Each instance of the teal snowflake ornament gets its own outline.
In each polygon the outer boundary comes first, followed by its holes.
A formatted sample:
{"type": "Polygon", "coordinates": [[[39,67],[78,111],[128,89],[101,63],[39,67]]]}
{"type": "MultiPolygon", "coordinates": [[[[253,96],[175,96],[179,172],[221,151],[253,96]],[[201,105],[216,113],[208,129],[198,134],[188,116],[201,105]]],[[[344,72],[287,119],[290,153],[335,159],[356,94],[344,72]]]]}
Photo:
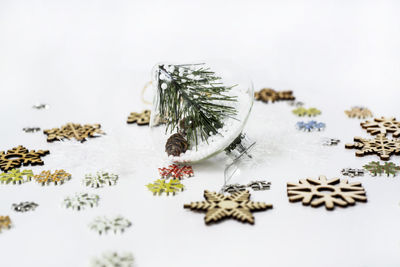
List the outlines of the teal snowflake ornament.
{"type": "Polygon", "coordinates": [[[8,183],[16,184],[20,184],[31,181],[31,180],[34,175],[32,171],[33,170],[24,170],[20,171],[19,169],[13,169],[6,173],[0,173],[0,181],[1,183],[10,184],[8,183]]]}

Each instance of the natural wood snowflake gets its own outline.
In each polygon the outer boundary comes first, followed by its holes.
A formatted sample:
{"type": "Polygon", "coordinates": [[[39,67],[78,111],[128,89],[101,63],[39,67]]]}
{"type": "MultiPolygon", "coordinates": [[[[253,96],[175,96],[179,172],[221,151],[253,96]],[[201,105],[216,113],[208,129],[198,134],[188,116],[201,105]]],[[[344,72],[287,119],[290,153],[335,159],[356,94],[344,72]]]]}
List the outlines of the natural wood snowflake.
{"type": "Polygon", "coordinates": [[[127,123],[130,124],[135,123],[136,121],[137,125],[141,125],[140,126],[144,125],[148,125],[150,121],[151,110],[144,110],[143,112],[139,113],[135,112],[131,112],[129,116],[128,115],[127,123]]]}
{"type": "Polygon", "coordinates": [[[323,204],[325,204],[326,209],[330,210],[334,209],[335,205],[345,207],[349,205],[354,205],[356,201],[366,202],[367,200],[365,191],[360,182],[350,183],[345,179],[340,180],[339,178],[335,178],[328,180],[325,176],[321,175],[318,179],[309,178],[300,180],[299,183],[287,183],[287,192],[290,202],[302,201],[303,205],[308,205],[311,203],[311,207],[317,207],[323,204]]]}
{"type": "Polygon", "coordinates": [[[250,201],[250,195],[249,191],[236,192],[230,195],[225,195],[205,190],[204,193],[204,197],[207,201],[197,202],[193,202],[189,204],[185,204],[184,207],[193,210],[207,211],[205,218],[205,223],[207,224],[219,221],[225,218],[233,218],[243,222],[254,224],[254,218],[251,212],[254,211],[263,211],[272,208],[272,205],[261,202],[256,202],[250,201]]]}
{"type": "Polygon", "coordinates": [[[359,119],[363,119],[367,118],[372,117],[372,113],[368,108],[360,107],[352,107],[351,110],[346,110],[344,111],[347,116],[351,118],[355,118],[356,117],[359,119]]]}
{"type": "Polygon", "coordinates": [[[399,137],[400,135],[400,121],[395,121],[397,120],[393,117],[389,118],[383,117],[379,118],[374,118],[374,121],[366,121],[359,124],[370,133],[374,135],[378,134],[387,135],[387,133],[392,133],[394,138],[395,137],[399,137]]]}
{"type": "Polygon", "coordinates": [[[346,144],[345,147],[349,149],[358,149],[355,155],[361,157],[370,154],[377,154],[381,160],[389,160],[392,154],[400,154],[400,139],[387,139],[384,135],[380,134],[373,139],[365,139],[361,137],[354,137],[355,144],[346,144]]]}
{"type": "Polygon", "coordinates": [[[9,229],[11,226],[11,221],[9,216],[0,216],[0,232],[4,229],[9,229]]]}
{"type": "Polygon", "coordinates": [[[295,98],[292,91],[276,91],[270,88],[264,88],[259,91],[260,92],[255,92],[255,100],[261,100],[266,103],[271,102],[279,101],[284,100],[294,100],[295,98]]]}
{"type": "Polygon", "coordinates": [[[86,124],[84,125],[72,123],[69,123],[59,128],[48,129],[43,131],[47,136],[48,134],[47,140],[48,142],[59,141],[66,139],[70,139],[74,138],[79,141],[84,142],[89,137],[96,137],[100,134],[104,134],[104,132],[100,129],[102,125],[98,124],[86,124]]]}
{"type": "Polygon", "coordinates": [[[49,154],[49,150],[38,150],[40,151],[29,150],[23,146],[19,146],[14,148],[7,151],[8,152],[2,151],[0,153],[0,169],[6,172],[12,169],[21,167],[21,165],[42,165],[44,164],[40,157],[49,154]]]}
{"type": "Polygon", "coordinates": [[[57,170],[53,173],[52,173],[49,171],[43,171],[39,174],[34,176],[34,180],[39,183],[43,185],[47,185],[51,183],[53,183],[56,185],[60,185],[64,183],[65,181],[70,180],[71,176],[72,175],[68,173],[63,170],[57,170]]]}

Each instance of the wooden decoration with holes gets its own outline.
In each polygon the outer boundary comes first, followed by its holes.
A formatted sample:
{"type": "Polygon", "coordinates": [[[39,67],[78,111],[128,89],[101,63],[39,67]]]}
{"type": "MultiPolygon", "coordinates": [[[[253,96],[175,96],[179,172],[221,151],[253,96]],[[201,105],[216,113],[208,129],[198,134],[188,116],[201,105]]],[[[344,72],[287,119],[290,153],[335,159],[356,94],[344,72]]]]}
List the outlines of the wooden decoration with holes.
{"type": "Polygon", "coordinates": [[[295,98],[292,91],[275,91],[274,89],[268,88],[263,88],[265,89],[261,89],[259,92],[255,92],[255,100],[260,100],[266,103],[271,102],[279,101],[284,100],[295,100],[295,98]]]}
{"type": "Polygon", "coordinates": [[[346,115],[350,118],[354,118],[363,119],[367,118],[372,117],[372,113],[368,108],[360,107],[352,107],[351,110],[346,110],[344,111],[346,115]]]}
{"type": "Polygon", "coordinates": [[[360,182],[350,183],[345,179],[334,178],[329,180],[324,176],[322,175],[317,179],[310,178],[302,179],[297,183],[287,183],[287,193],[290,202],[302,201],[303,205],[311,205],[313,208],[325,204],[326,209],[333,210],[336,205],[343,207],[347,207],[349,205],[354,205],[356,201],[366,202],[367,200],[365,191],[360,182]]]}
{"type": "Polygon", "coordinates": [[[379,118],[374,118],[374,121],[366,121],[359,124],[371,134],[374,135],[381,134],[386,136],[388,133],[392,133],[393,137],[399,137],[400,135],[400,121],[398,121],[393,117],[383,117],[379,118]]]}
{"type": "Polygon", "coordinates": [[[151,110],[145,110],[141,113],[131,112],[129,116],[128,117],[127,122],[128,124],[137,123],[137,125],[143,126],[144,125],[148,125],[150,121],[151,110]]]}
{"type": "Polygon", "coordinates": [[[363,157],[363,156],[371,154],[375,154],[379,156],[381,160],[386,161],[390,159],[390,156],[394,154],[399,155],[400,153],[400,139],[387,139],[383,134],[379,134],[373,139],[367,139],[360,137],[355,137],[354,140],[355,142],[352,144],[346,144],[344,148],[353,149],[358,149],[355,154],[359,157],[363,157]]]}
{"type": "Polygon", "coordinates": [[[249,223],[254,225],[254,218],[251,212],[254,211],[264,211],[268,209],[272,209],[272,205],[261,202],[256,202],[250,201],[250,194],[248,190],[244,191],[232,193],[231,195],[227,195],[211,192],[204,190],[204,197],[207,201],[197,202],[193,202],[189,204],[185,204],[183,208],[200,211],[206,211],[205,222],[207,224],[219,221],[226,218],[233,218],[240,221],[249,223]]]}
{"type": "Polygon", "coordinates": [[[104,134],[104,132],[100,129],[102,125],[98,124],[86,124],[84,125],[72,123],[68,123],[60,128],[55,128],[42,131],[48,136],[47,139],[48,142],[59,141],[66,139],[70,139],[74,138],[78,141],[83,142],[88,138],[96,137],[98,133],[99,134],[104,134]]]}
{"type": "Polygon", "coordinates": [[[4,152],[6,151],[0,151],[0,169],[5,172],[6,172],[12,169],[21,167],[21,165],[27,166],[28,165],[43,165],[44,163],[41,158],[41,156],[44,156],[50,153],[49,150],[39,150],[37,151],[33,150],[29,150],[23,146],[19,146],[4,152]]]}

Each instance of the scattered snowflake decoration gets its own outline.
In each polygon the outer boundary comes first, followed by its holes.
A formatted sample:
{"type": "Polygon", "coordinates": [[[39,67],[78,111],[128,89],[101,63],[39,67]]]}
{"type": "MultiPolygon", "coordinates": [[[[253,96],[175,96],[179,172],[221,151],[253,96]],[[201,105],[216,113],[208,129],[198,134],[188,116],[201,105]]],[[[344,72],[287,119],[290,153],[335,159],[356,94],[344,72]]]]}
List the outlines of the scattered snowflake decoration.
{"type": "Polygon", "coordinates": [[[23,202],[16,204],[12,204],[12,209],[17,212],[23,212],[32,211],[36,209],[37,206],[38,208],[38,204],[34,202],[23,202]]]}
{"type": "Polygon", "coordinates": [[[30,151],[23,146],[19,146],[4,152],[6,151],[0,151],[0,169],[6,172],[12,169],[21,167],[21,165],[43,165],[43,162],[40,157],[49,154],[49,150],[41,150],[37,151],[31,150],[30,151]]]}
{"type": "Polygon", "coordinates": [[[384,135],[380,134],[373,139],[365,139],[361,137],[354,137],[355,144],[346,144],[345,147],[349,149],[357,149],[355,155],[361,157],[370,154],[375,154],[379,156],[381,160],[389,160],[392,154],[396,154],[396,155],[400,154],[400,139],[387,139],[384,135]]]}
{"type": "Polygon", "coordinates": [[[222,192],[229,193],[233,193],[243,191],[247,190],[246,189],[246,185],[241,185],[237,183],[235,184],[230,184],[223,186],[222,191],[222,192]]]}
{"type": "Polygon", "coordinates": [[[298,107],[292,111],[292,113],[298,116],[305,116],[314,117],[321,114],[321,111],[316,108],[307,108],[309,109],[302,107],[298,107]]]}
{"type": "Polygon", "coordinates": [[[11,224],[11,220],[9,216],[0,216],[0,232],[1,234],[2,230],[11,228],[12,222],[11,224]]]}
{"type": "Polygon", "coordinates": [[[120,232],[121,233],[122,233],[128,228],[131,226],[131,222],[123,217],[122,216],[118,216],[110,219],[106,217],[99,217],[95,218],[93,222],[89,224],[89,228],[97,232],[101,235],[101,234],[106,233],[110,231],[116,233],[120,232]]]}
{"type": "Polygon", "coordinates": [[[334,178],[329,180],[324,176],[322,175],[317,179],[313,179],[309,178],[300,180],[299,183],[287,183],[287,192],[290,202],[302,201],[303,205],[308,205],[311,203],[311,207],[317,207],[323,204],[325,204],[326,209],[331,210],[337,205],[344,207],[350,205],[354,205],[356,201],[366,202],[367,200],[365,191],[360,182],[350,183],[345,179],[334,178]]]}
{"type": "Polygon", "coordinates": [[[390,118],[383,117],[379,118],[374,118],[374,121],[366,121],[359,124],[370,133],[373,135],[379,134],[387,136],[387,133],[392,133],[394,138],[395,137],[399,137],[400,135],[400,121],[398,121],[394,118],[392,117],[390,118]]]}
{"type": "Polygon", "coordinates": [[[256,191],[269,190],[271,185],[271,182],[268,182],[263,180],[261,181],[252,181],[246,186],[256,191]]]}
{"type": "Polygon", "coordinates": [[[150,121],[151,110],[144,110],[143,112],[139,113],[135,112],[131,112],[129,116],[128,115],[127,123],[129,124],[136,123],[141,126],[144,125],[148,125],[150,121]]]}
{"type": "Polygon", "coordinates": [[[71,174],[70,174],[63,170],[57,170],[53,172],[55,173],[51,173],[51,171],[43,171],[39,174],[34,176],[34,180],[42,185],[48,185],[52,183],[56,185],[60,185],[67,181],[71,179],[71,174]]]}
{"type": "Polygon", "coordinates": [[[367,118],[372,117],[372,113],[368,108],[362,107],[352,107],[351,110],[345,110],[345,114],[350,118],[354,118],[363,119],[367,118]]]}
{"type": "Polygon", "coordinates": [[[288,105],[292,106],[299,107],[303,106],[304,104],[303,102],[295,100],[290,100],[292,101],[288,101],[288,105]]]}
{"type": "Polygon", "coordinates": [[[177,191],[183,191],[184,187],[181,183],[179,179],[170,179],[168,183],[163,179],[159,179],[154,182],[147,185],[147,188],[155,195],[161,195],[164,191],[168,196],[171,192],[174,196],[177,191]]]}
{"type": "Polygon", "coordinates": [[[6,173],[0,173],[0,182],[3,183],[10,184],[8,183],[17,184],[21,184],[30,181],[33,176],[33,174],[32,170],[24,170],[20,171],[19,169],[13,169],[6,173]]]}
{"type": "Polygon", "coordinates": [[[27,133],[32,133],[37,132],[41,130],[39,127],[27,127],[23,128],[23,131],[27,133]]]}
{"type": "Polygon", "coordinates": [[[332,146],[336,145],[335,146],[339,144],[340,142],[340,140],[339,139],[331,138],[325,138],[327,139],[323,139],[322,144],[326,146],[332,146]]]}
{"type": "Polygon", "coordinates": [[[32,108],[37,109],[48,109],[51,107],[47,104],[39,103],[34,105],[33,104],[32,108]]]}
{"type": "Polygon", "coordinates": [[[100,257],[93,259],[90,266],[93,267],[133,267],[134,259],[133,254],[128,252],[124,253],[110,252],[105,252],[107,253],[103,253],[100,257]]]}
{"type": "Polygon", "coordinates": [[[94,188],[100,188],[106,186],[111,186],[116,185],[118,179],[118,175],[112,173],[101,171],[99,171],[95,173],[97,174],[86,174],[84,180],[83,178],[83,183],[87,186],[94,188]]]}
{"type": "Polygon", "coordinates": [[[42,131],[48,136],[47,139],[48,142],[59,141],[66,139],[70,139],[74,138],[78,141],[83,142],[88,138],[96,137],[105,133],[100,129],[102,125],[98,124],[86,124],[84,125],[72,123],[68,123],[60,128],[55,128],[42,131]]]}
{"type": "Polygon", "coordinates": [[[259,91],[255,93],[254,98],[255,96],[255,100],[260,100],[266,103],[270,102],[273,103],[276,101],[289,100],[295,100],[295,98],[292,91],[275,91],[274,89],[268,88],[264,88],[259,91]]]}
{"type": "Polygon", "coordinates": [[[194,173],[192,167],[186,165],[181,167],[175,164],[171,165],[169,165],[168,168],[160,168],[158,169],[161,177],[167,179],[169,178],[180,179],[191,177],[195,174],[194,173]]]}
{"type": "Polygon", "coordinates": [[[264,211],[272,208],[272,205],[261,202],[256,202],[250,201],[250,195],[249,191],[242,191],[234,193],[229,195],[219,194],[214,192],[210,192],[206,190],[204,192],[204,197],[206,201],[198,202],[193,202],[189,204],[185,204],[184,208],[201,211],[206,211],[205,220],[206,224],[219,221],[225,218],[233,218],[240,221],[249,223],[254,225],[254,217],[251,212],[254,211],[264,211]]]}
{"type": "Polygon", "coordinates": [[[75,193],[75,195],[74,196],[66,197],[63,202],[63,206],[67,208],[71,208],[74,210],[82,210],[86,208],[87,207],[94,208],[92,207],[98,206],[99,196],[95,194],[81,193],[75,193]]]}
{"type": "Polygon", "coordinates": [[[319,122],[312,120],[311,121],[305,122],[301,121],[296,123],[296,128],[299,130],[308,132],[315,131],[320,131],[324,129],[325,129],[326,125],[325,123],[319,122]]]}
{"type": "Polygon", "coordinates": [[[342,175],[352,177],[359,176],[363,176],[364,174],[364,170],[362,169],[349,168],[345,168],[341,170],[342,175]]]}
{"type": "Polygon", "coordinates": [[[400,170],[400,166],[398,166],[392,162],[384,162],[384,164],[382,165],[377,161],[373,161],[363,166],[367,171],[369,171],[372,176],[380,175],[385,174],[388,176],[392,175],[395,176],[400,170]]]}

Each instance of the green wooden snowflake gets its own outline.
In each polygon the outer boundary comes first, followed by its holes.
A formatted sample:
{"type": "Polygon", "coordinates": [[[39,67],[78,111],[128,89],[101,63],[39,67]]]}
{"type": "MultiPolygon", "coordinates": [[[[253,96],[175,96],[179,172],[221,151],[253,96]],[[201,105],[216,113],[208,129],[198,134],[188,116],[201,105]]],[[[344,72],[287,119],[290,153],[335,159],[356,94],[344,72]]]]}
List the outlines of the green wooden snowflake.
{"type": "Polygon", "coordinates": [[[369,171],[372,176],[380,175],[385,174],[388,176],[392,175],[395,176],[400,170],[400,166],[398,166],[392,162],[384,162],[384,164],[382,165],[377,161],[373,161],[363,166],[365,169],[369,171]]]}
{"type": "Polygon", "coordinates": [[[147,185],[148,188],[155,196],[156,194],[161,195],[164,191],[168,196],[170,192],[174,195],[177,191],[183,191],[184,187],[181,183],[179,179],[171,179],[167,184],[164,179],[159,179],[154,182],[147,185]]]}
{"type": "Polygon", "coordinates": [[[309,109],[302,107],[298,107],[292,111],[292,113],[298,116],[305,116],[314,117],[321,114],[321,111],[316,108],[307,108],[309,109]]]}
{"type": "Polygon", "coordinates": [[[32,171],[33,170],[24,170],[20,171],[19,169],[13,169],[6,173],[0,173],[0,182],[3,183],[9,184],[10,183],[17,184],[21,184],[25,182],[31,181],[31,179],[34,175],[32,171]]]}

